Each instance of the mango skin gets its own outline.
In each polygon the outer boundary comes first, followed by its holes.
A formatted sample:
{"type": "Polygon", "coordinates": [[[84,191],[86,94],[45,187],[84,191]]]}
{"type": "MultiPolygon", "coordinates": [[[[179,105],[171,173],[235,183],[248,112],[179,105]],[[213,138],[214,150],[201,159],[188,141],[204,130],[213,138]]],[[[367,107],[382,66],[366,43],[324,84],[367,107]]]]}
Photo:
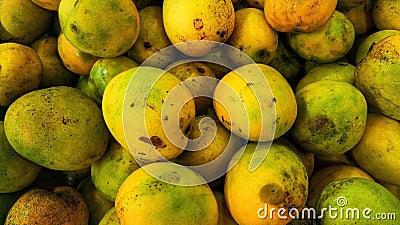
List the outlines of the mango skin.
{"type": "Polygon", "coordinates": [[[344,14],[338,11],[335,11],[326,24],[325,24],[319,29],[310,33],[301,32],[295,33],[286,33],[286,38],[289,44],[297,54],[306,60],[312,60],[318,63],[328,63],[336,61],[345,56],[349,52],[355,41],[355,32],[354,27],[344,14]]]}
{"type": "Polygon", "coordinates": [[[380,114],[374,113],[369,113],[367,119],[366,127],[362,138],[350,152],[352,157],[358,165],[375,178],[382,181],[393,184],[400,185],[400,140],[398,135],[400,131],[400,122],[380,114]]]}
{"type": "Polygon", "coordinates": [[[298,116],[291,130],[291,135],[305,150],[318,155],[338,155],[346,152],[353,148],[361,138],[364,131],[367,118],[367,104],[365,99],[361,92],[352,85],[344,82],[332,81],[317,81],[306,86],[295,94],[298,107],[298,116]]]}
{"type": "Polygon", "coordinates": [[[398,93],[398,84],[400,81],[399,67],[400,63],[400,34],[395,34],[385,38],[374,45],[367,55],[357,66],[355,72],[355,86],[364,94],[369,106],[376,112],[397,120],[400,120],[400,96],[398,93]]]}
{"type": "Polygon", "coordinates": [[[259,9],[253,8],[244,8],[235,12],[235,28],[229,39],[227,40],[227,44],[239,49],[251,58],[254,62],[268,64],[272,59],[276,52],[278,45],[278,32],[271,27],[266,20],[263,11],[259,9]]]}
{"type": "Polygon", "coordinates": [[[19,154],[37,164],[50,169],[59,170],[72,170],[81,169],[89,166],[99,159],[104,153],[107,147],[110,136],[103,119],[101,111],[94,101],[77,89],[66,86],[57,86],[31,92],[17,99],[7,110],[4,122],[5,133],[11,145],[19,154]]]}
{"type": "Polygon", "coordinates": [[[342,62],[338,61],[338,62],[323,64],[318,65],[310,69],[299,81],[296,86],[295,93],[305,86],[311,83],[321,80],[328,80],[345,82],[354,85],[354,75],[355,67],[351,64],[346,62],[342,62]]]}
{"type": "Polygon", "coordinates": [[[264,0],[263,3],[264,14],[269,24],[276,30],[280,32],[312,32],[317,30],[327,23],[329,19],[333,14],[338,0],[298,0],[294,1],[292,0],[288,1],[270,0],[264,0]]]}
{"type": "Polygon", "coordinates": [[[373,46],[381,40],[389,36],[396,34],[400,34],[400,30],[381,30],[373,33],[369,35],[362,41],[357,49],[356,54],[355,61],[355,65],[358,65],[366,56],[373,46]]]}
{"type": "Polygon", "coordinates": [[[88,81],[88,95],[95,100],[97,104],[101,105],[103,94],[106,87],[110,80],[120,73],[131,68],[139,66],[139,64],[127,57],[123,56],[117,56],[119,57],[107,58],[101,58],[96,61],[93,65],[90,70],[88,81]]]}
{"type": "MultiPolygon", "coordinates": [[[[241,148],[232,158],[229,167],[230,169],[226,175],[224,189],[226,204],[232,216],[238,224],[249,225],[259,225],[266,224],[283,225],[288,223],[292,219],[279,219],[275,211],[272,219],[268,216],[264,219],[258,218],[257,214],[257,210],[263,207],[266,202],[269,208],[286,208],[286,214],[289,208],[296,208],[300,211],[305,205],[308,193],[308,177],[306,169],[299,158],[289,147],[279,144],[273,143],[270,147],[268,154],[259,167],[251,172],[248,170],[250,161],[253,156],[257,143],[250,143],[241,148]]],[[[260,148],[265,148],[269,145],[260,143],[260,148]]]]}
{"type": "Polygon", "coordinates": [[[0,40],[7,42],[13,42],[26,45],[30,44],[43,35],[50,26],[52,22],[55,14],[51,11],[43,8],[39,6],[30,0],[2,0],[0,3],[0,25],[1,23],[0,32],[0,40]]]}
{"type": "Polygon", "coordinates": [[[374,181],[374,178],[372,177],[366,172],[359,167],[342,164],[343,165],[333,165],[324,167],[319,169],[314,172],[310,179],[309,194],[307,200],[307,207],[315,207],[316,200],[317,200],[319,195],[325,186],[334,181],[338,180],[342,178],[353,177],[362,177],[374,181]]]}
{"type": "Polygon", "coordinates": [[[376,182],[363,178],[345,178],[332,182],[325,187],[318,198],[316,205],[316,212],[320,212],[324,208],[328,209],[329,207],[338,209],[336,218],[331,218],[326,210],[323,218],[319,221],[321,225],[346,224],[386,224],[390,225],[395,224],[395,220],[391,219],[382,220],[374,220],[376,213],[395,213],[397,218],[400,212],[400,200],[395,197],[391,192],[376,182]],[[353,213],[349,210],[347,219],[346,217],[346,210],[359,209],[359,219],[350,213],[353,213]],[[370,220],[363,215],[363,210],[368,208],[372,211],[366,216],[370,216],[370,220]],[[346,199],[345,205],[341,207],[337,203],[342,202],[337,199],[346,199]],[[341,209],[343,213],[340,217],[340,214],[341,209]]]}
{"type": "Polygon", "coordinates": [[[91,166],[91,174],[92,180],[94,185],[101,195],[110,201],[114,201],[117,193],[120,186],[127,177],[134,171],[140,167],[135,160],[131,154],[129,150],[125,149],[116,141],[112,139],[110,142],[106,152],[102,157],[91,166]]]}
{"type": "Polygon", "coordinates": [[[112,207],[106,212],[99,222],[98,225],[120,225],[118,218],[118,216],[115,207],[112,207]]]}
{"type": "Polygon", "coordinates": [[[55,86],[73,86],[77,81],[79,77],[77,74],[75,74],[65,67],[61,59],[58,54],[58,38],[51,36],[47,36],[38,39],[30,45],[37,53],[41,60],[43,66],[43,70],[42,75],[39,86],[40,89],[55,86]]]}
{"type": "Polygon", "coordinates": [[[138,36],[140,28],[138,11],[133,1],[129,0],[117,1],[102,1],[82,0],[78,1],[72,0],[64,0],[60,2],[58,13],[61,29],[67,38],[75,47],[83,52],[100,57],[114,57],[119,56],[126,52],[131,47],[132,47],[138,36]],[[100,18],[99,15],[105,16],[100,18]]]}
{"type": "MultiPolygon", "coordinates": [[[[139,10],[140,24],[140,29],[138,37],[136,41],[132,47],[127,51],[128,56],[140,64],[144,62],[145,60],[159,51],[171,45],[171,43],[167,36],[164,29],[163,23],[162,6],[151,5],[146,7],[139,10]]],[[[157,54],[158,59],[154,61],[156,61],[159,68],[163,68],[172,62],[173,62],[174,55],[169,55],[157,54]]]]}
{"type": "Polygon", "coordinates": [[[4,127],[4,122],[0,121],[0,180],[0,193],[7,193],[19,191],[29,186],[34,181],[41,171],[42,167],[22,157],[13,149],[9,143],[5,134],[4,127]]]}
{"type": "MultiPolygon", "coordinates": [[[[141,160],[148,161],[160,160],[160,156],[169,160],[175,158],[184,150],[178,146],[172,144],[165,133],[162,124],[161,111],[164,104],[164,101],[172,89],[179,85],[180,80],[172,74],[168,72],[152,67],[136,67],[127,70],[119,74],[112,79],[106,87],[103,95],[102,106],[102,110],[105,121],[112,135],[125,149],[129,149],[135,156],[141,160]],[[149,145],[147,149],[130,148],[128,147],[124,131],[122,110],[123,112],[124,101],[127,88],[134,76],[138,76],[138,79],[147,79],[146,74],[158,73],[162,72],[162,75],[152,87],[147,99],[147,103],[144,108],[145,114],[145,124],[148,137],[143,137],[143,133],[134,133],[139,140],[149,145]],[[151,151],[155,148],[158,152],[151,151]]],[[[179,114],[179,128],[183,134],[195,117],[195,104],[193,98],[183,105],[179,114]]],[[[139,96],[143,96],[142,90],[132,88],[129,98],[135,94],[135,97],[139,96]]],[[[182,140],[180,144],[186,145],[186,140],[182,140]]],[[[131,107],[135,107],[135,102],[130,102],[131,107]]],[[[184,92],[190,95],[189,89],[184,92]]],[[[185,85],[180,87],[185,89],[185,85]]]]}
{"type": "MultiPolygon", "coordinates": [[[[163,22],[165,31],[172,44],[182,43],[188,41],[196,41],[203,40],[221,42],[226,42],[231,35],[233,31],[235,23],[235,14],[233,4],[231,0],[220,1],[208,0],[198,0],[195,5],[192,1],[183,0],[165,0],[163,3],[163,22]],[[181,23],[175,23],[178,19],[181,23]]],[[[207,54],[214,45],[207,43],[200,47],[193,48],[191,45],[180,45],[177,48],[185,54],[192,56],[203,56],[207,54]]]]}
{"type": "Polygon", "coordinates": [[[182,225],[190,224],[207,225],[217,225],[218,221],[218,207],[217,202],[213,193],[209,186],[205,183],[202,177],[187,167],[180,168],[173,166],[166,162],[157,162],[148,164],[133,172],[124,182],[118,191],[115,203],[115,208],[121,225],[142,225],[152,224],[167,225],[171,224],[182,225]],[[192,181],[198,184],[186,186],[181,184],[192,181]],[[149,174],[148,171],[153,171],[156,170],[156,173],[149,174]],[[158,178],[162,177],[167,183],[158,178]],[[178,184],[173,184],[169,182],[178,182],[178,184]]]}
{"type": "Polygon", "coordinates": [[[12,42],[0,43],[0,68],[1,66],[0,75],[0,107],[6,107],[8,106],[19,97],[38,88],[42,77],[43,67],[40,57],[34,49],[24,45],[12,42]]]}
{"type": "Polygon", "coordinates": [[[233,133],[239,137],[253,141],[268,141],[278,138],[287,132],[291,127],[295,121],[297,114],[297,109],[295,97],[292,88],[286,79],[275,69],[270,66],[263,64],[247,64],[236,69],[225,75],[216,86],[213,97],[214,101],[214,109],[217,116],[224,126],[233,133]],[[265,83],[256,79],[266,79],[265,83]],[[251,78],[247,82],[244,77],[251,78]]]}
{"type": "Polygon", "coordinates": [[[72,225],[87,225],[89,215],[87,206],[85,201],[75,188],[67,186],[58,186],[51,190],[43,189],[32,189],[24,193],[13,205],[7,215],[5,225],[28,224],[37,224],[38,220],[43,225],[65,224],[72,225]]]}

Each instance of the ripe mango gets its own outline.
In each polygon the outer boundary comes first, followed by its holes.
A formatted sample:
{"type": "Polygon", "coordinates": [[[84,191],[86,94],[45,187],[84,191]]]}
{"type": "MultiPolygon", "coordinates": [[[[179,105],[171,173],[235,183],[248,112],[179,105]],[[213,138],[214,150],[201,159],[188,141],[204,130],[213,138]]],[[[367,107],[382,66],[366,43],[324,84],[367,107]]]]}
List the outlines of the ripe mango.
{"type": "Polygon", "coordinates": [[[43,189],[32,189],[24,193],[13,205],[7,215],[5,225],[24,224],[35,224],[39,223],[43,225],[65,224],[78,225],[87,225],[89,216],[88,209],[85,201],[76,189],[68,186],[58,186],[51,190],[43,189]]]}
{"type": "MultiPolygon", "coordinates": [[[[235,14],[233,4],[231,0],[220,1],[208,0],[198,0],[194,5],[192,1],[183,0],[165,0],[163,3],[163,22],[165,31],[172,44],[175,44],[190,41],[199,41],[203,40],[219,42],[226,42],[231,35],[233,31],[235,23],[235,14]],[[175,22],[179,20],[179,23],[175,22]]],[[[195,49],[191,44],[177,45],[177,48],[184,53],[191,56],[204,56],[210,51],[215,44],[209,42],[200,47],[196,45],[195,49]]]]}
{"type": "Polygon", "coordinates": [[[369,113],[367,119],[366,127],[363,135],[361,139],[357,144],[350,152],[352,157],[358,165],[375,178],[382,181],[393,184],[400,185],[400,141],[399,137],[400,127],[400,122],[380,114],[374,113],[369,113]]]}
{"type": "Polygon", "coordinates": [[[139,16],[137,8],[132,0],[125,0],[119,1],[115,0],[107,1],[79,0],[80,1],[70,0],[62,0],[59,5],[58,13],[61,30],[69,41],[78,49],[83,52],[100,57],[115,57],[124,54],[128,49],[132,47],[138,36],[140,28],[139,16]]]}
{"type": "Polygon", "coordinates": [[[17,153],[12,147],[8,141],[4,129],[4,122],[0,120],[0,185],[0,193],[7,193],[19,191],[29,186],[37,177],[41,171],[42,167],[24,158],[17,153]]]}
{"type": "MultiPolygon", "coordinates": [[[[274,208],[277,209],[282,208],[286,210],[279,214],[287,216],[290,208],[294,208],[301,210],[305,205],[308,193],[308,178],[306,170],[300,159],[289,147],[279,144],[274,143],[270,146],[268,154],[259,167],[253,171],[249,171],[249,165],[257,146],[257,143],[249,143],[241,148],[232,158],[229,167],[230,169],[226,175],[224,187],[225,198],[227,206],[232,216],[237,223],[245,225],[278,224],[283,225],[291,221],[290,217],[283,219],[278,217],[277,210],[271,213],[270,209],[274,208]]],[[[268,144],[264,143],[258,143],[260,148],[269,148],[268,144]]]]}
{"type": "Polygon", "coordinates": [[[355,72],[355,85],[364,95],[370,108],[376,112],[397,120],[400,120],[400,97],[397,84],[400,82],[399,68],[400,62],[400,34],[395,34],[387,37],[375,44],[368,53],[366,57],[357,65],[355,72]]]}
{"type": "Polygon", "coordinates": [[[218,221],[218,206],[213,192],[200,175],[186,167],[175,166],[168,162],[155,162],[146,165],[133,172],[124,182],[118,191],[115,203],[115,207],[121,225],[135,224],[140,225],[156,224],[161,225],[168,225],[172,224],[181,225],[191,224],[206,225],[217,225],[218,221]]]}
{"type": "Polygon", "coordinates": [[[352,85],[344,82],[322,80],[310,84],[301,89],[295,94],[298,107],[298,114],[295,122],[291,130],[292,137],[307,151],[315,153],[317,155],[338,155],[346,152],[353,148],[361,138],[364,131],[367,118],[367,103],[362,93],[352,85]]]}
{"type": "Polygon", "coordinates": [[[104,153],[107,147],[110,135],[105,123],[100,109],[95,102],[76,88],[65,86],[56,86],[48,88],[37,90],[24,95],[16,100],[12,104],[8,109],[4,121],[4,126],[6,135],[12,147],[22,156],[42,166],[56,170],[72,170],[81,169],[89,166],[99,159],[104,153]]]}

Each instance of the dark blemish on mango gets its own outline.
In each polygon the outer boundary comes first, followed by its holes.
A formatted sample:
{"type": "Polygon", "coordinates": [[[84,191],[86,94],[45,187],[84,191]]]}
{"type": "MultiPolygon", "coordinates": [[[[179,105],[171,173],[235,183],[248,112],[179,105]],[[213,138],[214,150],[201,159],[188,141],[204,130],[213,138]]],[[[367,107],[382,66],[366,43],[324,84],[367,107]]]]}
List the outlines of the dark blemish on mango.
{"type": "Polygon", "coordinates": [[[268,58],[270,55],[268,51],[266,50],[263,50],[259,51],[259,57],[262,58],[268,58]]]}
{"type": "Polygon", "coordinates": [[[308,129],[309,129],[311,133],[318,133],[327,135],[331,135],[335,133],[335,131],[336,131],[334,122],[328,118],[327,118],[324,116],[320,116],[310,120],[308,123],[308,129]]]}
{"type": "Polygon", "coordinates": [[[220,38],[224,38],[226,34],[226,32],[224,31],[220,32],[220,31],[215,32],[217,33],[217,36],[218,34],[220,38]]]}
{"type": "Polygon", "coordinates": [[[277,205],[283,203],[285,200],[285,195],[286,197],[285,191],[277,184],[273,183],[271,184],[267,184],[262,187],[259,192],[259,196],[263,202],[268,203],[275,204],[277,205]]]}
{"type": "Polygon", "coordinates": [[[197,18],[193,20],[193,25],[196,30],[201,30],[203,27],[203,23],[202,19],[198,18],[197,18]]]}
{"type": "Polygon", "coordinates": [[[197,67],[198,72],[202,74],[204,74],[205,73],[205,69],[201,68],[202,67],[197,67]]]}
{"type": "Polygon", "coordinates": [[[79,31],[78,27],[74,24],[72,24],[71,27],[71,31],[75,33],[78,33],[79,31]]]}
{"type": "Polygon", "coordinates": [[[145,49],[148,49],[152,47],[151,42],[149,41],[144,41],[144,43],[143,44],[145,49]]]}
{"type": "Polygon", "coordinates": [[[157,136],[152,136],[150,139],[151,142],[155,147],[160,148],[165,148],[166,146],[166,144],[157,136]]]}

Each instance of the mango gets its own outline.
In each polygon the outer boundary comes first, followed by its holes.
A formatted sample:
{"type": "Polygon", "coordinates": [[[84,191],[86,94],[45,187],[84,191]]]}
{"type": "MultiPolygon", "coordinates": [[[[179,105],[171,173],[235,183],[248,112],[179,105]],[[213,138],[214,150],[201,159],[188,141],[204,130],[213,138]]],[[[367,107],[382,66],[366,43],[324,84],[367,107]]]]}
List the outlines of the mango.
{"type": "Polygon", "coordinates": [[[391,192],[379,184],[366,178],[352,177],[354,178],[344,178],[330,183],[323,189],[317,200],[316,209],[320,218],[319,223],[323,225],[338,224],[394,224],[397,219],[396,217],[400,212],[400,200],[395,197],[391,192]]]}
{"type": "Polygon", "coordinates": [[[310,84],[301,89],[295,94],[298,110],[298,114],[295,122],[291,130],[291,135],[304,150],[311,152],[317,155],[337,155],[345,153],[355,146],[362,136],[365,128],[367,117],[367,103],[362,93],[352,85],[344,82],[332,81],[325,81],[321,80],[310,84]]]}
{"type": "Polygon", "coordinates": [[[330,63],[338,60],[343,57],[349,52],[355,41],[355,31],[353,25],[344,14],[336,10],[333,14],[323,26],[312,32],[296,32],[286,33],[286,38],[289,44],[296,53],[306,60],[312,60],[318,63],[330,63]]]}
{"type": "Polygon", "coordinates": [[[193,56],[203,56],[210,52],[215,45],[215,42],[226,42],[231,35],[233,31],[235,23],[235,14],[233,4],[231,0],[220,1],[206,0],[200,0],[193,4],[193,2],[182,0],[165,0],[163,3],[163,22],[165,31],[172,44],[176,44],[193,41],[211,41],[195,47],[190,44],[180,44],[175,46],[186,55],[193,56]],[[175,22],[179,19],[179,23],[175,22]]]}
{"type": "Polygon", "coordinates": [[[7,193],[19,191],[29,186],[37,177],[41,171],[42,167],[20,156],[12,147],[8,141],[5,133],[4,126],[4,122],[0,120],[0,172],[0,193],[7,193]]]}
{"type": "Polygon", "coordinates": [[[316,66],[312,68],[300,79],[295,88],[295,92],[298,92],[302,88],[307,85],[314,82],[322,80],[328,80],[345,82],[354,85],[354,78],[355,66],[347,62],[342,62],[337,62],[322,64],[316,66]]]}
{"type": "Polygon", "coordinates": [[[7,107],[14,101],[21,96],[27,93],[38,89],[42,76],[43,68],[41,60],[37,52],[33,49],[27,46],[13,42],[0,43],[0,68],[1,66],[0,75],[0,107],[7,107]]]}
{"type": "Polygon", "coordinates": [[[264,15],[263,10],[254,8],[246,8],[235,11],[235,26],[233,32],[229,38],[226,43],[240,50],[247,55],[256,63],[262,63],[267,64],[271,61],[277,50],[278,44],[278,32],[271,27],[268,23],[264,15]]]}
{"type": "Polygon", "coordinates": [[[287,43],[285,39],[284,40],[284,35],[278,35],[278,45],[276,51],[268,65],[271,66],[277,70],[287,79],[289,83],[293,84],[298,80],[302,66],[303,61],[301,57],[299,57],[287,43]]]}
{"type": "Polygon", "coordinates": [[[72,170],[81,169],[89,166],[99,159],[105,152],[108,144],[110,135],[105,123],[100,109],[94,101],[77,89],[66,86],[57,86],[44,89],[37,90],[24,95],[13,102],[11,106],[7,110],[4,121],[4,127],[7,138],[14,149],[22,156],[41,166],[56,170],[72,170]]]}
{"type": "Polygon", "coordinates": [[[248,225],[269,224],[287,224],[292,218],[288,216],[289,209],[294,208],[301,210],[305,205],[308,193],[308,178],[306,170],[300,159],[289,147],[279,144],[274,143],[270,146],[266,143],[249,143],[244,146],[233,156],[229,165],[230,170],[226,174],[224,189],[226,204],[232,216],[238,224],[248,225]],[[266,157],[259,166],[253,171],[249,171],[250,161],[256,148],[270,148],[266,157]],[[278,217],[278,208],[280,216],[287,216],[283,218],[278,217]],[[275,207],[276,211],[270,211],[275,207]]]}
{"type": "Polygon", "coordinates": [[[7,215],[5,225],[24,224],[37,224],[39,223],[43,225],[65,224],[78,225],[87,225],[89,216],[88,209],[85,201],[76,189],[68,186],[58,186],[51,190],[43,189],[32,189],[24,193],[13,205],[7,215]]]}
{"type": "Polygon", "coordinates": [[[361,42],[357,49],[356,54],[355,61],[355,65],[358,65],[366,56],[371,49],[373,45],[374,45],[386,37],[390,36],[394,34],[400,34],[400,30],[381,30],[370,34],[361,42]]]}
{"type": "Polygon", "coordinates": [[[132,47],[138,36],[140,28],[139,16],[137,8],[132,0],[125,0],[119,1],[115,0],[107,1],[79,0],[80,1],[70,0],[62,0],[59,5],[58,13],[61,30],[69,41],[78,49],[83,52],[100,57],[115,57],[124,54],[128,49],[132,47]]]}
{"type": "Polygon", "coordinates": [[[368,113],[367,121],[364,133],[361,139],[357,144],[350,152],[351,156],[357,164],[372,176],[377,179],[388,183],[400,185],[400,165],[399,161],[400,153],[400,140],[398,135],[400,131],[400,122],[376,113],[368,113]]]}
{"type": "Polygon", "coordinates": [[[45,33],[50,26],[53,20],[54,15],[52,11],[46,9],[39,6],[30,0],[2,0],[0,3],[0,25],[1,23],[0,32],[0,40],[7,42],[13,42],[25,45],[29,45],[45,33]]]}
{"type": "Polygon", "coordinates": [[[306,169],[308,177],[312,177],[311,176],[314,170],[315,164],[315,157],[313,153],[307,152],[302,149],[295,141],[291,139],[289,135],[285,136],[283,136],[279,138],[274,140],[274,142],[280,144],[284,145],[288,147],[299,157],[303,164],[306,169]]]}
{"type": "Polygon", "coordinates": [[[139,10],[140,26],[140,30],[137,39],[134,44],[127,52],[128,56],[141,65],[147,59],[151,56],[157,57],[156,63],[159,68],[163,68],[172,62],[174,57],[168,54],[166,55],[162,54],[169,51],[163,51],[160,54],[159,51],[171,45],[171,43],[165,31],[163,23],[162,7],[153,5],[145,7],[139,10]],[[158,53],[157,56],[153,54],[158,53]]]}
{"type": "Polygon", "coordinates": [[[140,167],[135,160],[128,149],[124,149],[118,142],[113,139],[110,142],[106,152],[104,156],[103,156],[91,166],[91,176],[93,183],[97,190],[102,196],[110,201],[114,202],[117,193],[120,186],[127,177],[134,171],[140,167]]]}
{"type": "MultiPolygon", "coordinates": [[[[213,100],[212,102],[211,96],[195,96],[203,93],[205,88],[213,89],[213,86],[204,87],[203,81],[201,83],[200,77],[204,76],[204,77],[209,78],[217,78],[216,77],[213,71],[206,63],[198,61],[193,61],[191,62],[183,63],[168,69],[168,72],[172,73],[182,81],[185,81],[185,85],[188,87],[194,98],[195,107],[196,111],[196,117],[206,113],[205,112],[209,109],[207,108],[212,108],[213,100]]],[[[215,79],[214,80],[213,84],[216,84],[217,80],[215,79]]]]}
{"type": "Polygon", "coordinates": [[[356,36],[359,36],[373,32],[376,28],[373,20],[372,13],[373,7],[375,3],[375,0],[357,0],[353,1],[345,0],[339,0],[338,3],[337,10],[341,12],[350,20],[354,27],[356,36]]]}
{"type": "Polygon", "coordinates": [[[305,32],[307,33],[316,31],[326,24],[334,13],[338,0],[304,0],[300,1],[296,0],[283,1],[277,0],[264,0],[264,5],[263,5],[265,17],[270,25],[276,30],[280,32],[288,32],[292,33],[299,32],[305,32]]]}
{"type": "Polygon", "coordinates": [[[66,37],[64,33],[60,33],[57,40],[57,48],[58,54],[65,67],[72,72],[81,75],[89,75],[90,71],[94,64],[99,58],[99,57],[84,52],[74,46],[66,37]]]}
{"type": "Polygon", "coordinates": [[[338,180],[342,178],[353,177],[362,177],[374,181],[374,178],[372,177],[366,172],[359,167],[342,164],[340,165],[332,165],[324,167],[319,169],[314,172],[310,179],[309,188],[309,193],[307,201],[307,207],[315,207],[316,200],[317,200],[319,195],[326,185],[334,181],[338,180]]]}
{"type": "Polygon", "coordinates": [[[243,140],[236,136],[231,134],[222,124],[214,114],[214,116],[206,115],[202,115],[195,118],[190,127],[188,135],[190,141],[183,152],[178,157],[173,160],[173,162],[186,166],[190,166],[194,170],[203,176],[208,182],[215,181],[224,176],[227,170],[227,166],[232,156],[243,144],[243,140]]]}
{"type": "Polygon", "coordinates": [[[399,49],[400,45],[400,34],[395,34],[385,38],[374,45],[367,55],[357,66],[355,72],[355,86],[362,92],[366,99],[370,108],[376,112],[397,120],[400,120],[400,96],[398,93],[398,87],[396,84],[400,81],[400,77],[398,72],[398,68],[400,64],[400,53],[399,49]]]}
{"type": "Polygon", "coordinates": [[[117,56],[119,57],[107,58],[101,58],[96,61],[93,65],[90,70],[88,81],[88,95],[94,99],[97,104],[101,105],[103,95],[106,87],[110,80],[117,75],[122,72],[131,68],[139,66],[139,64],[129,58],[125,56],[117,56]]]}
{"type": "Polygon", "coordinates": [[[188,168],[177,166],[169,162],[155,162],[146,165],[133,172],[124,182],[118,191],[115,203],[115,208],[121,225],[134,224],[157,224],[161,225],[166,224],[173,224],[182,225],[186,224],[213,225],[217,225],[218,221],[218,206],[213,192],[200,175],[188,168]]]}
{"type": "Polygon", "coordinates": [[[292,89],[288,82],[276,69],[264,64],[247,64],[236,69],[230,72],[223,77],[217,85],[214,91],[214,109],[219,119],[226,128],[239,137],[252,141],[270,141],[279,137],[286,133],[292,127],[297,115],[297,107],[295,97],[292,89]]]}
{"type": "Polygon", "coordinates": [[[181,154],[187,143],[187,139],[181,136],[187,129],[195,117],[195,104],[189,91],[185,85],[181,84],[179,79],[172,74],[154,67],[142,67],[134,67],[119,74],[110,81],[104,92],[102,103],[103,115],[108,128],[113,136],[125,149],[129,149],[136,159],[143,160],[147,162],[164,158],[169,160],[174,158],[181,154]],[[176,109],[163,110],[165,100],[173,90],[179,90],[174,96],[175,101],[168,106],[176,106],[179,94],[180,100],[190,98],[187,102],[179,106],[180,111],[176,109]],[[164,129],[163,124],[171,119],[177,127],[171,129],[164,129]],[[140,128],[137,124],[133,126],[131,125],[144,115],[140,128]],[[152,80],[148,78],[150,77],[154,79],[156,75],[160,79],[152,80]],[[167,136],[167,132],[173,132],[172,136],[167,136]],[[176,138],[173,145],[170,138],[176,138]],[[128,147],[127,138],[130,144],[128,147]],[[146,86],[143,82],[147,82],[146,86]]]}
{"type": "Polygon", "coordinates": [[[99,222],[98,225],[120,225],[118,218],[118,216],[115,207],[112,207],[106,212],[99,222]]]}
{"type": "Polygon", "coordinates": [[[78,80],[79,76],[68,69],[64,65],[58,54],[58,38],[50,36],[46,36],[38,39],[31,44],[31,48],[35,50],[40,58],[43,66],[41,79],[39,84],[39,88],[46,88],[54,86],[73,86],[78,80]]]}
{"type": "Polygon", "coordinates": [[[398,19],[400,15],[399,11],[400,7],[400,3],[398,1],[392,0],[376,0],[373,6],[372,13],[372,17],[375,24],[378,30],[385,30],[390,29],[399,30],[400,28],[400,23],[399,19],[398,19]]]}

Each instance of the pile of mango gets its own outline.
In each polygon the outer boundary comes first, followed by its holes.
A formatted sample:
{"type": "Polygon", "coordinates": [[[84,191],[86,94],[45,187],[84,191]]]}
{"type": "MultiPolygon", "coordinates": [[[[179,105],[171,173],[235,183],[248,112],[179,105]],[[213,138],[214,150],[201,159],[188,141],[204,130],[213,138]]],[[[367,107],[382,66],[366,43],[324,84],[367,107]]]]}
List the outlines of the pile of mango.
{"type": "Polygon", "coordinates": [[[398,224],[400,220],[400,37],[400,0],[196,0],[0,0],[0,222],[7,225],[40,224],[106,225],[161,224],[249,225],[266,224],[398,224]]]}

